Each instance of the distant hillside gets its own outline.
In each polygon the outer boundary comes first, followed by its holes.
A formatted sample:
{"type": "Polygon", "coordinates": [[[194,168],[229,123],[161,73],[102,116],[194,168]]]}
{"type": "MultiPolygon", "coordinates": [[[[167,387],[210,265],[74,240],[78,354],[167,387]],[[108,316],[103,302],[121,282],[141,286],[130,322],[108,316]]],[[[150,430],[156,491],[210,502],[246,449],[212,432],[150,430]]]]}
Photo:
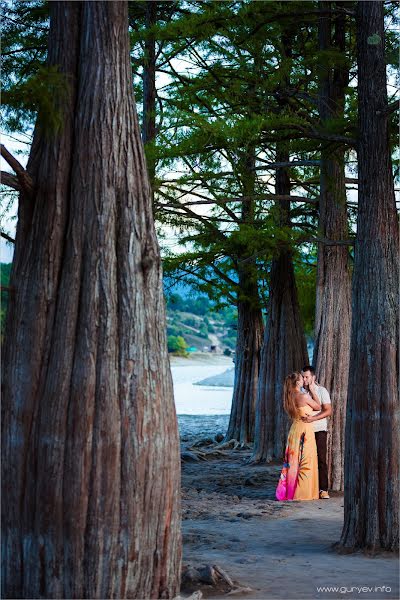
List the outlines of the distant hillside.
{"type": "Polygon", "coordinates": [[[211,346],[215,346],[218,351],[234,350],[236,342],[236,311],[232,308],[226,308],[222,310],[214,311],[213,305],[206,296],[190,296],[184,297],[176,292],[167,296],[167,335],[175,337],[179,336],[183,338],[188,346],[200,350],[210,350],[211,346]]]}

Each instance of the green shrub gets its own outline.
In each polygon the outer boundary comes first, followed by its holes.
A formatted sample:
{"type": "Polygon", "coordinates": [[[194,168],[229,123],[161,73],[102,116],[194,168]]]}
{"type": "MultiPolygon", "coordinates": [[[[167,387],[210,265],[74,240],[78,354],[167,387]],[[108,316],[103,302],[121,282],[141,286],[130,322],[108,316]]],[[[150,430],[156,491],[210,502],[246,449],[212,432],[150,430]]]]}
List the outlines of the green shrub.
{"type": "Polygon", "coordinates": [[[174,336],[170,335],[167,340],[168,346],[168,351],[175,354],[175,355],[182,356],[186,357],[188,353],[187,352],[188,345],[182,336],[174,336]]]}

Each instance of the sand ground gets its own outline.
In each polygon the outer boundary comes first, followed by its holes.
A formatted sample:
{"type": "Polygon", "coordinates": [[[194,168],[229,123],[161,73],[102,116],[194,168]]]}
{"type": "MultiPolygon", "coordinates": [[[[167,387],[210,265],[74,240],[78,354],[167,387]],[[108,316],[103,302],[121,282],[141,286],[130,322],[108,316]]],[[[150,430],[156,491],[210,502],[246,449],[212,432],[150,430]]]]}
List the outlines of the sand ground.
{"type": "MultiPolygon", "coordinates": [[[[251,588],[251,592],[237,594],[233,597],[263,600],[313,598],[357,598],[390,599],[399,597],[399,562],[393,555],[382,555],[371,558],[362,554],[338,555],[332,548],[332,544],[339,539],[343,520],[343,496],[338,494],[328,500],[288,503],[277,502],[273,497],[281,466],[250,466],[245,462],[249,455],[247,451],[235,451],[231,456],[192,463],[183,463],[182,483],[183,537],[184,545],[183,566],[220,565],[234,581],[251,588]],[[337,587],[329,591],[318,588],[337,587]]],[[[221,598],[222,591],[218,592],[210,586],[203,585],[195,589],[201,589],[203,596],[212,599],[221,598]]]]}

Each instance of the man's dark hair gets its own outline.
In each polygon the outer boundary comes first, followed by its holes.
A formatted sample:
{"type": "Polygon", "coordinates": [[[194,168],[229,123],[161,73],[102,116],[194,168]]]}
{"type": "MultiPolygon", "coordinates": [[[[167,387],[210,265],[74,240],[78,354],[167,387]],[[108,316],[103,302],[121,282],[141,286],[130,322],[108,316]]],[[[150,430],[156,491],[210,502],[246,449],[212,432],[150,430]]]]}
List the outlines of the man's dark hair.
{"type": "Polygon", "coordinates": [[[302,372],[311,371],[309,372],[313,375],[315,375],[315,368],[313,366],[309,365],[305,365],[302,369],[302,372]]]}

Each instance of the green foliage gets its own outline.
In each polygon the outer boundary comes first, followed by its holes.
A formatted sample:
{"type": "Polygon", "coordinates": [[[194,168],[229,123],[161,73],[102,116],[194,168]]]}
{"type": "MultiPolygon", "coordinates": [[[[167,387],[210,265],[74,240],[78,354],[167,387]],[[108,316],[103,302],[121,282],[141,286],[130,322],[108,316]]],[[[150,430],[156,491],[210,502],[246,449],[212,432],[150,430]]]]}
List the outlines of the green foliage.
{"type": "Polygon", "coordinates": [[[301,317],[306,335],[313,337],[314,335],[315,310],[316,290],[317,259],[316,247],[314,247],[311,252],[306,252],[296,257],[295,266],[295,273],[301,317]]]}
{"type": "Polygon", "coordinates": [[[200,316],[204,315],[208,313],[210,309],[210,299],[204,296],[195,299],[191,301],[190,305],[191,307],[191,311],[195,314],[200,316]]]}
{"type": "Polygon", "coordinates": [[[208,326],[203,322],[200,327],[199,331],[199,335],[207,339],[208,337],[208,326]]]}
{"type": "Polygon", "coordinates": [[[3,90],[2,99],[4,107],[5,121],[6,126],[9,131],[21,130],[26,126],[26,122],[33,122],[36,115],[41,115],[38,124],[44,133],[49,136],[56,135],[60,130],[64,121],[63,104],[69,90],[68,81],[65,75],[59,72],[58,67],[51,67],[39,66],[36,72],[26,79],[3,90]]]}
{"type": "Polygon", "coordinates": [[[168,351],[176,355],[185,357],[188,355],[187,350],[188,346],[183,337],[179,336],[173,336],[169,335],[168,338],[168,351]]]}
{"type": "MultiPolygon", "coordinates": [[[[315,105],[297,101],[293,92],[286,89],[286,79],[291,76],[291,89],[310,92],[316,68],[312,60],[304,70],[303,50],[307,47],[309,57],[317,47],[316,29],[310,32],[309,17],[293,26],[292,10],[304,14],[304,3],[263,3],[247,2],[221,3],[205,2],[200,4],[194,3],[195,9],[190,16],[184,15],[160,29],[160,37],[171,39],[183,29],[194,41],[185,52],[193,68],[188,72],[177,74],[171,65],[172,78],[166,102],[170,109],[165,125],[160,131],[158,148],[157,214],[163,222],[179,230],[179,243],[186,249],[175,256],[169,254],[165,257],[164,270],[171,275],[184,271],[186,280],[221,306],[236,303],[238,299],[265,303],[268,295],[268,265],[280,249],[295,244],[303,232],[300,224],[294,228],[281,224],[278,205],[271,199],[264,197],[273,193],[262,165],[275,159],[275,143],[285,144],[292,156],[305,151],[315,153],[319,151],[320,142],[307,140],[307,145],[303,145],[304,131],[317,127],[316,121],[318,117],[315,105]],[[285,56],[281,40],[283,33],[290,30],[296,56],[292,59],[285,56]],[[203,197],[210,204],[207,213],[191,204],[181,208],[183,190],[188,190],[184,201],[201,203],[203,197]],[[254,286],[239,286],[239,270],[243,279],[257,281],[260,299],[254,298],[254,286]],[[168,179],[162,180],[163,169],[177,170],[180,174],[175,185],[168,179]],[[259,169],[256,174],[252,165],[259,169]]],[[[315,217],[305,204],[297,215],[307,219],[307,227],[311,226],[315,217]]],[[[295,169],[292,174],[300,179],[308,175],[307,169],[295,169]]]]}
{"type": "Polygon", "coordinates": [[[184,324],[189,326],[192,327],[196,327],[197,325],[197,321],[196,319],[192,317],[188,317],[183,320],[184,324]]]}
{"type": "MultiPolygon", "coordinates": [[[[315,235],[318,215],[317,206],[311,203],[291,202],[289,213],[283,219],[282,204],[273,198],[276,170],[268,165],[275,162],[278,148],[286,150],[291,160],[316,161],[315,165],[299,166],[288,169],[292,185],[291,193],[317,201],[319,192],[319,160],[322,150],[336,151],[337,145],[329,136],[357,137],[357,102],[354,10],[356,2],[345,2],[347,30],[345,54],[332,47],[321,52],[318,47],[318,3],[295,0],[290,2],[241,0],[230,2],[178,0],[157,3],[156,24],[150,26],[146,19],[148,2],[128,2],[134,84],[140,119],[143,96],[142,78],[147,61],[145,42],[155,38],[158,80],[156,111],[157,137],[145,147],[148,160],[156,163],[155,212],[162,241],[173,233],[178,238],[179,252],[163,249],[165,274],[188,283],[202,296],[188,300],[173,294],[168,297],[168,309],[204,316],[211,311],[235,310],[238,299],[258,302],[264,308],[268,299],[269,268],[272,258],[288,247],[294,250],[302,314],[308,333],[312,330],[315,277],[315,257],[309,244],[307,253],[297,251],[303,241],[315,235]],[[348,66],[350,73],[350,83],[346,91],[345,116],[320,123],[318,111],[318,81],[321,71],[335,66],[348,66]],[[256,285],[243,286],[239,279],[256,285]]],[[[37,113],[41,112],[42,127],[48,132],[56,132],[62,123],[62,100],[68,92],[68,81],[55,69],[48,69],[45,64],[49,19],[49,3],[39,0],[3,2],[3,95],[5,126],[9,131],[24,131],[31,126],[37,113]]],[[[388,66],[394,68],[398,63],[397,8],[394,2],[384,4],[387,12],[386,51],[388,66]]],[[[391,132],[394,148],[398,146],[395,118],[391,115],[391,132]]],[[[354,160],[354,150],[348,144],[346,160],[354,160]]]]}
{"type": "Polygon", "coordinates": [[[167,307],[173,310],[184,310],[185,302],[183,297],[176,293],[172,293],[167,296],[167,307]]]}
{"type": "Polygon", "coordinates": [[[51,128],[54,120],[59,125],[60,117],[54,114],[52,100],[54,96],[58,97],[60,88],[64,88],[64,82],[55,69],[49,69],[44,66],[47,53],[47,42],[49,26],[49,3],[37,0],[30,0],[24,1],[16,0],[12,2],[1,1],[2,15],[2,85],[3,123],[6,130],[10,132],[25,132],[29,128],[33,127],[37,111],[41,110],[48,118],[47,122],[51,128]]]}
{"type": "MultiPolygon", "coordinates": [[[[206,296],[190,296],[186,298],[177,293],[169,293],[166,297],[168,310],[172,310],[184,312],[188,312],[195,315],[202,316],[209,314],[211,307],[210,299],[206,296]]],[[[191,318],[189,325],[195,324],[191,318]]]]}

